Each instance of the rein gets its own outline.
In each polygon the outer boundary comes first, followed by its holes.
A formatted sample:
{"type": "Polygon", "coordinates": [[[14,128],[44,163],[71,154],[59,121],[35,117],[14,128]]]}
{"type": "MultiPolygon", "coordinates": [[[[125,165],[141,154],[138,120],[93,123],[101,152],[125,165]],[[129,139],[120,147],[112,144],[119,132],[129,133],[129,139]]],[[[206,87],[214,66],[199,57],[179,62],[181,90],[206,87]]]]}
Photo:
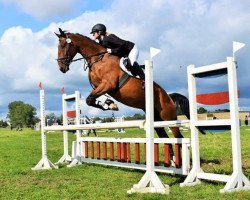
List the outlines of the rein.
{"type": "Polygon", "coordinates": [[[79,60],[82,60],[85,59],[85,60],[88,60],[91,59],[92,57],[95,57],[95,56],[101,56],[100,59],[98,59],[98,60],[92,63],[88,63],[87,61],[85,62],[85,65],[86,67],[84,68],[85,71],[89,67],[90,69],[93,64],[99,61],[102,59],[105,53],[107,53],[107,51],[104,52],[100,52],[93,55],[90,55],[90,56],[83,56],[83,57],[71,60],[70,62],[67,62],[68,59],[70,58],[67,56],[66,57],[61,57],[61,58],[56,59],[56,60],[65,64],[67,63],[67,64],[71,64],[72,62],[79,61],[79,60]],[[87,62],[87,65],[86,65],[86,62],[87,62]]]}
{"type": "Polygon", "coordinates": [[[78,60],[85,59],[84,70],[86,71],[87,68],[91,69],[92,65],[100,61],[101,59],[102,61],[102,59],[107,52],[107,51],[103,52],[100,52],[90,56],[83,56],[83,58],[76,59],[74,60],[78,60]],[[92,57],[96,57],[94,56],[99,56],[99,59],[98,59],[91,63],[88,62],[89,59],[90,61],[92,57]]]}
{"type": "MultiPolygon", "coordinates": [[[[90,59],[93,57],[103,55],[108,52],[106,51],[104,52],[100,52],[96,54],[90,56],[86,56],[86,57],[84,56],[81,58],[74,59],[70,62],[80,61],[78,60],[87,59],[85,60],[90,59]]],[[[58,58],[57,60],[59,60],[58,58]]]]}

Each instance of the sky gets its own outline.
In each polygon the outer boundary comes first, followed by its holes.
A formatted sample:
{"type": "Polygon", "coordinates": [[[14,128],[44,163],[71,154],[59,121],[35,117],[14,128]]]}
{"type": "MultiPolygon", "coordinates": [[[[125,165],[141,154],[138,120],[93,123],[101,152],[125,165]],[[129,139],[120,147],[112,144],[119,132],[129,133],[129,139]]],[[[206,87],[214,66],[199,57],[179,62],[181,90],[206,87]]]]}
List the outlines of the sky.
{"type": "MultiPolygon", "coordinates": [[[[162,86],[168,93],[177,92],[188,96],[187,83],[187,66],[193,64],[197,67],[225,61],[227,56],[232,56],[232,41],[242,42],[247,45],[236,53],[236,58],[238,63],[237,74],[240,93],[239,104],[241,110],[250,110],[250,89],[249,85],[250,75],[248,68],[250,64],[249,52],[250,48],[250,28],[248,24],[250,20],[250,1],[240,0],[236,1],[230,0],[219,0],[215,1],[207,0],[134,0],[56,0],[52,1],[46,0],[41,1],[21,0],[0,0],[0,119],[5,119],[8,111],[8,104],[14,101],[23,101],[34,106],[39,114],[39,90],[38,85],[41,81],[45,90],[46,112],[60,113],[62,109],[60,88],[64,87],[67,94],[73,93],[77,90],[81,92],[82,98],[82,113],[89,116],[111,116],[113,111],[103,111],[86,105],[85,100],[91,90],[87,77],[87,72],[83,70],[83,62],[80,61],[72,64],[69,71],[65,74],[61,73],[56,62],[58,39],[55,35],[59,27],[70,32],[83,34],[90,37],[89,33],[93,25],[97,23],[102,23],[106,25],[108,30],[121,38],[136,43],[140,51],[139,61],[142,65],[149,56],[149,47],[161,48],[161,52],[154,60],[154,80],[162,86]]],[[[218,92],[228,90],[227,75],[218,78],[202,79],[197,82],[198,93],[218,92]]],[[[143,112],[118,103],[119,111],[115,112],[115,116],[130,115],[143,112]]]]}

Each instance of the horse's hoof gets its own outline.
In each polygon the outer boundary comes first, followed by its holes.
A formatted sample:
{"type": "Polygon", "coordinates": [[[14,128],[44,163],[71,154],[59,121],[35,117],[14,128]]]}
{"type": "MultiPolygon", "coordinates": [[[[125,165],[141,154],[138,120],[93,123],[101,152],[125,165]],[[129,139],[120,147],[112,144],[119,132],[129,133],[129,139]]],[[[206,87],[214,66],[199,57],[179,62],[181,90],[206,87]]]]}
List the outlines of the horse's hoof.
{"type": "Polygon", "coordinates": [[[118,111],[119,109],[117,105],[118,104],[113,104],[115,103],[109,105],[110,110],[118,111]]]}
{"type": "Polygon", "coordinates": [[[113,100],[109,99],[105,99],[107,100],[103,103],[108,107],[106,110],[111,110],[118,111],[119,110],[117,104],[115,104],[113,100]]]}
{"type": "Polygon", "coordinates": [[[171,156],[171,161],[170,159],[171,165],[172,167],[176,167],[175,161],[176,162],[175,156],[171,156]]]}

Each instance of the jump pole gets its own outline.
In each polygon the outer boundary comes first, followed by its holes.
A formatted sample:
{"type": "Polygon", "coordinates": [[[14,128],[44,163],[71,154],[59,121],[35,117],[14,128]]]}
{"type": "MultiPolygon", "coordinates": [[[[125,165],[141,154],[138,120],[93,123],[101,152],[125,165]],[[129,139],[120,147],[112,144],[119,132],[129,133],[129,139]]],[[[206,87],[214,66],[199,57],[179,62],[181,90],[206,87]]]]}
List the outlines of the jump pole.
{"type": "Polygon", "coordinates": [[[59,168],[55,165],[48,159],[47,154],[46,138],[46,134],[44,130],[45,124],[45,97],[44,90],[42,89],[40,89],[40,104],[41,128],[41,133],[42,151],[42,158],[34,168],[31,169],[33,170],[50,169],[56,169],[59,168]]]}
{"type": "Polygon", "coordinates": [[[147,159],[146,166],[146,172],[139,182],[139,183],[134,185],[131,189],[126,192],[130,194],[138,192],[139,193],[154,193],[169,194],[169,186],[163,184],[158,176],[155,171],[154,160],[154,101],[153,96],[154,98],[153,83],[153,63],[152,58],[160,52],[160,50],[152,48],[150,50],[150,60],[146,60],[145,63],[145,87],[146,115],[146,122],[145,126],[146,130],[146,148],[147,159]]]}

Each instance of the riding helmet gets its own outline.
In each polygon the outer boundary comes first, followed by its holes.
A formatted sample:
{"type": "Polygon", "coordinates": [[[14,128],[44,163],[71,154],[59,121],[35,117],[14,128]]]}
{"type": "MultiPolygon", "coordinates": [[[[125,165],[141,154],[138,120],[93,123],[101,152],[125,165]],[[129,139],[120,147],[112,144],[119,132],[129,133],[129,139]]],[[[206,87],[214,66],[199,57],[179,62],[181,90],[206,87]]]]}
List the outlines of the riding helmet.
{"type": "Polygon", "coordinates": [[[106,32],[106,26],[103,24],[97,24],[95,25],[94,25],[90,33],[91,34],[95,32],[99,32],[100,31],[104,33],[106,32]]]}

